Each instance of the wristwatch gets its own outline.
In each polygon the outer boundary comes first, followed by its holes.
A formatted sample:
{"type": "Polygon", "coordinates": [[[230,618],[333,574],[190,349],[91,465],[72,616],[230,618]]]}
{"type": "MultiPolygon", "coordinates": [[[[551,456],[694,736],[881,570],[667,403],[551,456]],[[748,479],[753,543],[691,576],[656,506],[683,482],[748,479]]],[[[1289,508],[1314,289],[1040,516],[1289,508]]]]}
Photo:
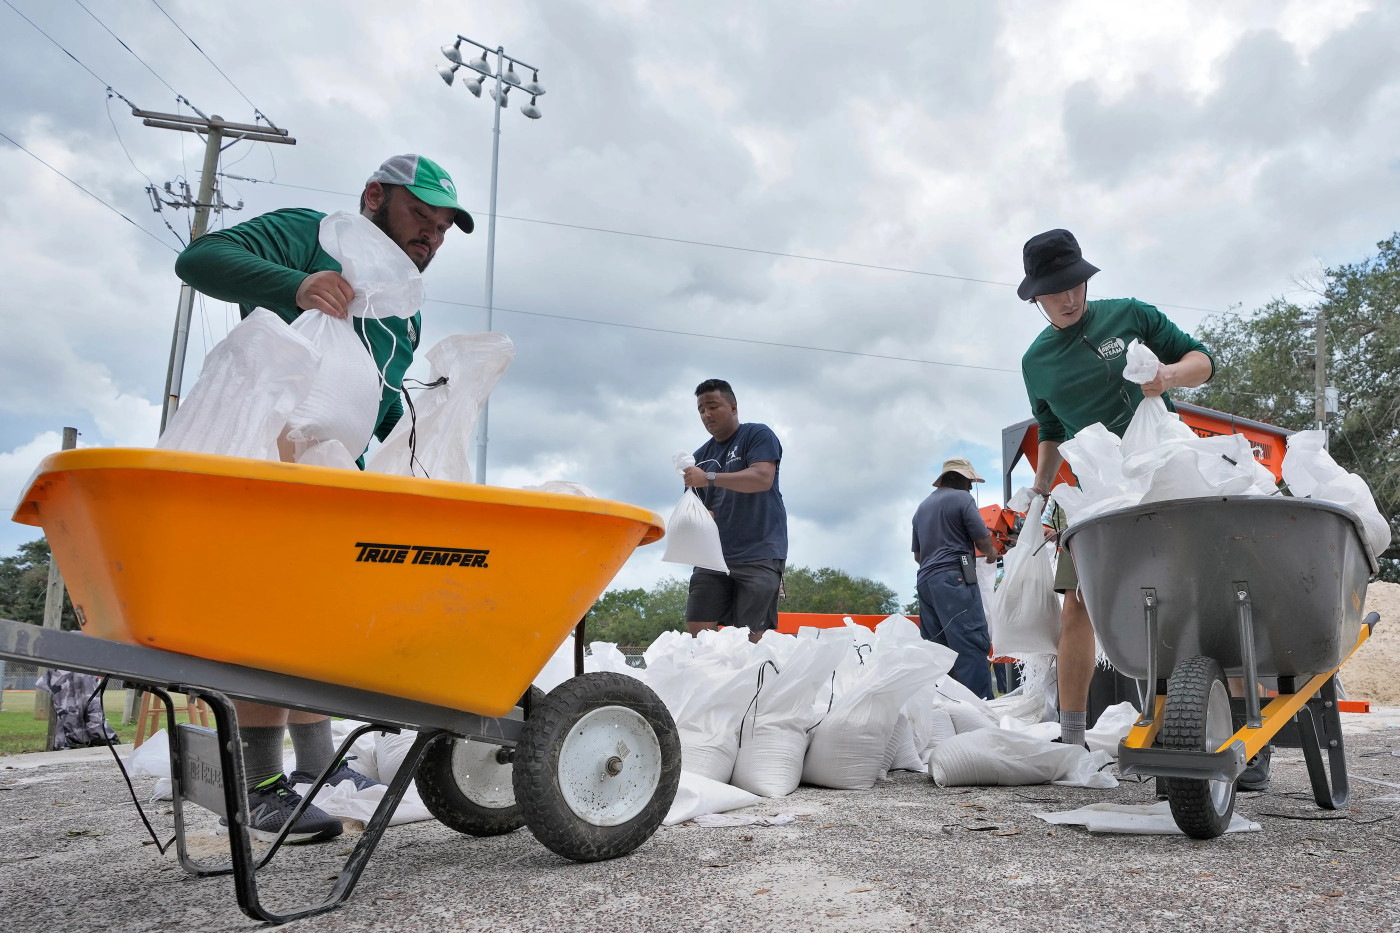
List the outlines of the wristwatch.
{"type": "Polygon", "coordinates": [[[712,471],[706,472],[706,477],[708,482],[708,486],[713,487],[715,484],[716,477],[716,473],[712,471]]]}

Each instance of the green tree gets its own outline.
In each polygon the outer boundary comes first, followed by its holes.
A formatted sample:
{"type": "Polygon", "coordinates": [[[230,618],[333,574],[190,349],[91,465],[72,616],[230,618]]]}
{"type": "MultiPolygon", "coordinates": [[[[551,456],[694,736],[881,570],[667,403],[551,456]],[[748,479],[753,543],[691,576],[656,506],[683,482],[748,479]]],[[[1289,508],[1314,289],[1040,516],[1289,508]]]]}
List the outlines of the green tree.
{"type": "MultiPolygon", "coordinates": [[[[1313,351],[1315,314],[1323,314],[1327,332],[1326,369],[1329,383],[1338,389],[1338,416],[1331,426],[1330,453],[1342,467],[1363,477],[1370,487],[1378,507],[1394,529],[1400,528],[1400,371],[1400,237],[1400,232],[1378,244],[1378,253],[1359,262],[1324,270],[1315,309],[1307,310],[1278,298],[1248,315],[1211,317],[1197,334],[1216,356],[1217,375],[1202,388],[1181,395],[1189,401],[1296,430],[1311,428],[1314,421],[1313,351]]],[[[1400,582],[1400,551],[1393,543],[1381,559],[1381,579],[1400,582]]]]}
{"type": "MultiPolygon", "coordinates": [[[[21,545],[16,554],[0,558],[0,617],[31,624],[42,625],[50,559],[50,549],[46,539],[41,538],[21,545]]],[[[62,616],[62,629],[75,630],[79,625],[65,589],[62,616]]]]}
{"type": "Polygon", "coordinates": [[[589,640],[612,642],[619,645],[645,647],[666,630],[683,630],[688,583],[674,578],[668,578],[647,591],[642,589],[612,590],[604,593],[594,605],[588,617],[587,636],[589,640]]]}
{"type": "Polygon", "coordinates": [[[852,576],[835,568],[822,568],[815,570],[803,567],[791,567],[785,572],[784,583],[787,599],[779,605],[781,610],[791,612],[864,614],[893,614],[899,611],[899,602],[893,590],[876,580],[852,576]]]}

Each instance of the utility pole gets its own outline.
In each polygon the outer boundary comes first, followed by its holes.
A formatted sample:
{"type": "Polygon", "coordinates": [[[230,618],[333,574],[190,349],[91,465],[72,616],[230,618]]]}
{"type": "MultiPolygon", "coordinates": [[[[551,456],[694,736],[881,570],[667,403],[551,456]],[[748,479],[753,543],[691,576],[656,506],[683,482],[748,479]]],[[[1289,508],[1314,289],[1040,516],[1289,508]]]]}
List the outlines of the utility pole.
{"type": "MultiPolygon", "coordinates": [[[[239,141],[296,145],[288,130],[276,127],[263,115],[255,111],[268,125],[227,122],[220,115],[207,116],[184,99],[197,116],[145,111],[128,102],[134,116],[142,118],[143,124],[150,127],[193,133],[204,138],[205,147],[198,195],[191,200],[188,184],[182,184],[180,194],[176,195],[169,182],[164,187],[166,198],[153,185],[147,189],[154,211],[159,212],[163,205],[184,209],[194,208],[194,218],[190,230],[191,244],[207,231],[210,211],[241,210],[242,201],[235,205],[226,205],[216,187],[219,157],[223,149],[239,141]]],[[[163,397],[160,430],[162,434],[179,406],[195,289],[182,282],[163,397]]],[[[133,721],[139,708],[140,691],[128,688],[124,707],[123,724],[133,721]]]]}
{"type": "Polygon", "coordinates": [[[1314,374],[1315,380],[1315,428],[1323,431],[1325,440],[1327,431],[1327,397],[1325,313],[1319,308],[1316,312],[1314,320],[1315,330],[1314,374]]]}
{"type": "MultiPolygon", "coordinates": [[[[182,195],[176,197],[167,182],[164,190],[176,199],[165,201],[153,187],[148,189],[156,212],[164,205],[194,209],[194,220],[190,230],[190,243],[207,232],[210,210],[241,209],[242,203],[232,207],[215,195],[219,156],[223,148],[241,140],[292,145],[296,143],[287,130],[271,126],[228,122],[218,115],[206,116],[196,110],[197,116],[146,111],[132,106],[133,115],[142,118],[145,126],[193,133],[204,137],[205,149],[198,195],[192,200],[185,185],[182,195]]],[[[178,407],[195,290],[182,283],[174,331],[161,420],[162,433],[178,407]]]]}
{"type": "MultiPolygon", "coordinates": [[[[57,630],[61,629],[63,604],[65,592],[61,574],[51,551],[49,562],[43,621],[43,628],[57,630]]],[[[49,692],[35,688],[35,719],[48,719],[46,750],[53,750],[56,724],[56,717],[49,692]]],[[[75,449],[78,433],[75,427],[63,427],[61,450],[75,449]]],[[[36,673],[42,677],[46,669],[40,667],[36,673]]]]}

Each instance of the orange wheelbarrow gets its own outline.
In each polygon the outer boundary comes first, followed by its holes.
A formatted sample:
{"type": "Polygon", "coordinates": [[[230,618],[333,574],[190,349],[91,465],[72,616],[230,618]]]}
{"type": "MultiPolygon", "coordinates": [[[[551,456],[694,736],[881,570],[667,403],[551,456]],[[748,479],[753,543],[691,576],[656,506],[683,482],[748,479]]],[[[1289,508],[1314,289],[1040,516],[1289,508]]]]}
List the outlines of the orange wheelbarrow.
{"type": "MultiPolygon", "coordinates": [[[[333,909],[347,899],[412,779],[433,816],[465,834],[493,835],[524,827],[564,858],[587,862],[625,855],[650,838],[668,811],[679,781],[680,749],[675,724],[656,695],[638,680],[621,674],[583,674],[579,650],[576,676],[546,695],[530,684],[585,614],[635,548],[663,536],[662,520],[646,509],[599,499],[161,450],[88,448],[51,455],[39,466],[13,518],[45,529],[84,633],[63,633],[0,619],[0,657],[117,677],[161,697],[168,715],[177,845],[181,864],[194,875],[232,874],[240,909],[258,920],[281,922],[333,909]],[[294,819],[255,862],[246,824],[246,782],[232,698],[366,720],[344,740],[335,761],[367,730],[417,729],[420,733],[325,901],[290,913],[272,913],[259,902],[255,872],[274,857],[294,819]],[[230,864],[208,869],[188,857],[184,806],[191,802],[221,815],[230,825],[230,864]],[[216,714],[214,729],[175,723],[171,691],[207,701],[216,714]]],[[[309,802],[328,775],[323,773],[304,799],[309,802]]]]}

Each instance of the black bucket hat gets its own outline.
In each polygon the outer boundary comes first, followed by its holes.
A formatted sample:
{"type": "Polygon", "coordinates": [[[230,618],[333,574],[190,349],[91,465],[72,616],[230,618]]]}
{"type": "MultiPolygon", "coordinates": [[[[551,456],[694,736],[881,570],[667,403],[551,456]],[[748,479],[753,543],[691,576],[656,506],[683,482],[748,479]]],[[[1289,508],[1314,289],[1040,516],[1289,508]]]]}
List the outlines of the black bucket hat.
{"type": "Polygon", "coordinates": [[[1081,250],[1074,236],[1066,229],[1055,229],[1033,236],[1023,246],[1023,261],[1025,276],[1017,291],[1018,297],[1029,302],[1039,295],[1052,295],[1069,290],[1085,282],[1100,270],[1083,259],[1081,250]]]}

